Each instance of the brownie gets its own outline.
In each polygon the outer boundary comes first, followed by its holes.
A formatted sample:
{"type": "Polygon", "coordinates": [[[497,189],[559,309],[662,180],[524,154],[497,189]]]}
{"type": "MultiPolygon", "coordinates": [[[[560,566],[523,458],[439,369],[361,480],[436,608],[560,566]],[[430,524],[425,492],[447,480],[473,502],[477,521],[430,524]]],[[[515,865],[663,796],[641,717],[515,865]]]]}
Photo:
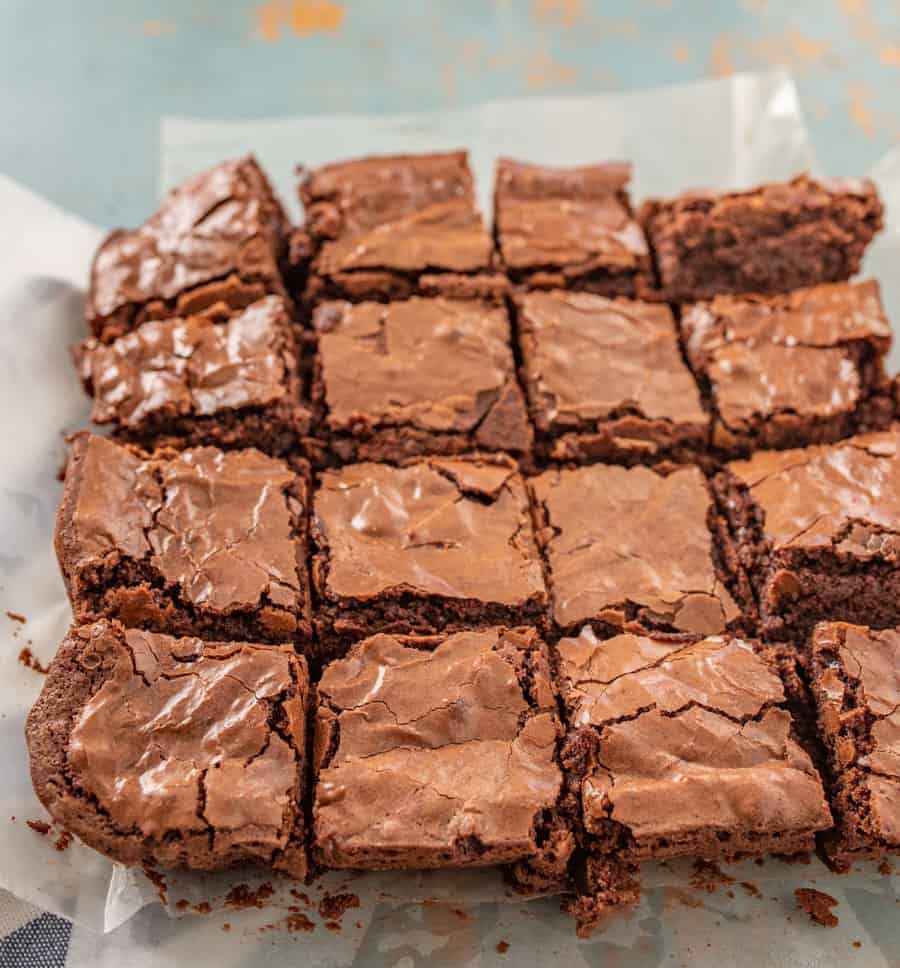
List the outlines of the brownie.
{"type": "Polygon", "coordinates": [[[703,408],[696,383],[681,355],[675,321],[667,305],[555,290],[548,292],[535,291],[515,297],[523,379],[536,432],[536,452],[542,460],[587,463],[598,460],[629,464],[667,459],[684,460],[706,452],[710,421],[703,408]]]}
{"type": "Polygon", "coordinates": [[[313,400],[324,410],[321,433],[333,458],[342,462],[365,460],[394,462],[418,455],[452,455],[476,449],[506,451],[529,460],[533,438],[511,348],[510,323],[505,308],[480,302],[417,297],[390,304],[371,302],[353,304],[345,301],[320,304],[312,316],[319,346],[313,386],[313,400]]]}
{"type": "Polygon", "coordinates": [[[82,343],[76,354],[81,378],[88,393],[94,398],[92,418],[96,424],[112,426],[115,437],[151,449],[161,446],[185,447],[208,444],[223,448],[256,448],[273,456],[300,452],[311,425],[311,409],[302,402],[302,388],[292,324],[283,299],[270,295],[231,315],[225,307],[207,315],[149,321],[107,345],[93,338],[82,343]]]}
{"type": "Polygon", "coordinates": [[[108,343],[149,319],[194,315],[221,302],[239,310],[267,294],[283,294],[279,265],[287,226],[286,217],[263,171],[252,157],[225,162],[194,177],[168,194],[155,214],[137,230],[115,230],[103,242],[94,259],[86,308],[87,323],[96,337],[108,343]]]}
{"type": "Polygon", "coordinates": [[[306,225],[314,254],[306,294],[308,304],[327,299],[391,301],[417,294],[501,300],[506,288],[505,277],[493,271],[492,241],[477,206],[474,183],[465,151],[438,154],[378,156],[333,163],[305,173],[298,190],[306,212],[306,225]]]}
{"type": "Polygon", "coordinates": [[[298,643],[305,650],[311,650],[310,592],[307,570],[307,496],[305,483],[284,463],[252,450],[224,452],[212,447],[149,454],[82,432],[73,439],[57,523],[56,550],[77,622],[108,618],[120,619],[125,625],[174,634],[233,640],[298,643]]]}
{"type": "Polygon", "coordinates": [[[839,179],[817,180],[803,174],[785,183],[763,185],[749,190],[720,193],[690,192],[670,200],[650,200],[643,205],[639,215],[651,247],[661,292],[670,301],[686,302],[727,293],[775,293],[847,279],[858,272],[865,248],[882,226],[883,208],[874,184],[867,179],[839,179]]]}
{"type": "Polygon", "coordinates": [[[399,634],[431,634],[480,626],[543,623],[547,599],[539,554],[535,543],[524,482],[511,459],[498,456],[475,458],[428,458],[400,467],[369,462],[323,472],[314,498],[311,531],[313,545],[312,576],[316,602],[315,613],[319,640],[332,647],[382,631],[399,634]]]}
{"type": "Polygon", "coordinates": [[[866,627],[839,623],[823,623],[816,627],[812,640],[811,687],[817,708],[819,732],[826,749],[831,806],[835,817],[835,829],[821,838],[828,860],[839,869],[845,869],[856,859],[900,852],[900,632],[895,629],[876,631],[866,627]]]}
{"type": "Polygon", "coordinates": [[[613,296],[634,296],[649,288],[652,277],[649,249],[642,229],[633,215],[627,189],[632,167],[625,163],[606,163],[573,168],[546,167],[501,158],[497,164],[494,204],[494,235],[503,266],[514,283],[532,288],[565,288],[613,296]]]}
{"type": "Polygon", "coordinates": [[[307,872],[303,802],[306,779],[306,712],[310,685],[305,660],[288,647],[174,638],[103,621],[70,628],[51,666],[42,691],[27,720],[26,731],[34,790],[56,822],[111,859],[130,865],[145,863],[202,870],[220,869],[244,862],[263,863],[301,879],[307,872]]]}
{"type": "Polygon", "coordinates": [[[836,440],[863,431],[886,428],[892,417],[891,393],[883,362],[891,342],[891,331],[881,303],[878,282],[873,280],[857,283],[833,283],[795,291],[785,295],[717,296],[712,300],[683,308],[682,323],[688,358],[702,386],[713,421],[712,442],[719,451],[739,457],[761,448],[787,448],[836,440]]]}
{"type": "Polygon", "coordinates": [[[534,630],[493,628],[435,637],[398,637],[380,634],[355,644],[347,657],[328,665],[319,684],[313,760],[317,778],[312,818],[313,857],[328,868],[411,869],[506,864],[538,855],[544,813],[555,806],[562,784],[556,754],[559,726],[546,649],[534,630]]]}
{"type": "Polygon", "coordinates": [[[713,481],[718,500],[736,543],[740,546],[739,564],[752,581],[759,606],[760,628],[766,638],[805,638],[816,621],[834,619],[885,628],[900,624],[900,427],[894,426],[888,431],[858,436],[840,443],[783,451],[761,451],[744,461],[731,462],[713,481]]]}
{"type": "Polygon", "coordinates": [[[548,471],[529,481],[535,505],[537,539],[545,556],[554,622],[563,633],[575,634],[586,624],[602,635],[632,627],[709,635],[744,626],[752,616],[743,616],[738,604],[751,608],[749,589],[741,578],[730,539],[720,525],[705,479],[697,466],[678,467],[668,472],[643,466],[629,468],[597,464],[587,467],[548,471]],[[729,579],[737,595],[737,603],[728,587],[729,579]]]}

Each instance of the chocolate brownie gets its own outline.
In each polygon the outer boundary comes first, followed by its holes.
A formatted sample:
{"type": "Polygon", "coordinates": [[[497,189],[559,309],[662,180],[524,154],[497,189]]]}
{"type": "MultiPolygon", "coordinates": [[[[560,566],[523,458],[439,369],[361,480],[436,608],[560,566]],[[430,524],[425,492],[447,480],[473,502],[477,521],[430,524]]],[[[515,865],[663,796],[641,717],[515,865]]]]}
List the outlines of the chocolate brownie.
{"type": "Polygon", "coordinates": [[[107,345],[95,339],[84,341],[77,351],[79,371],[87,392],[94,398],[92,420],[99,425],[113,425],[115,437],[150,449],[160,446],[182,447],[209,444],[224,448],[254,447],[271,455],[299,453],[311,426],[311,410],[304,405],[293,328],[282,298],[271,295],[232,315],[222,306],[222,312],[192,317],[149,321],[107,345]]]}
{"type": "Polygon", "coordinates": [[[793,447],[836,440],[863,431],[886,428],[892,417],[891,393],[883,362],[891,342],[891,330],[881,304],[878,282],[871,280],[859,283],[833,283],[774,296],[716,296],[713,300],[683,308],[682,323],[688,358],[702,386],[713,421],[712,442],[718,450],[738,456],[763,448],[793,447]]]}
{"type": "Polygon", "coordinates": [[[759,452],[747,460],[730,463],[713,481],[720,506],[740,551],[739,564],[751,579],[758,602],[761,630],[765,637],[802,639],[817,621],[833,619],[881,627],[900,625],[900,427],[888,431],[859,436],[840,443],[793,450],[759,452]]]}
{"type": "Polygon", "coordinates": [[[305,483],[282,462],[252,450],[226,452],[210,447],[150,455],[86,433],[74,436],[57,523],[56,551],[78,623],[103,617],[120,619],[127,626],[181,635],[268,642],[298,641],[304,650],[312,650],[309,587],[307,571],[307,499],[305,483]]]}
{"type": "Polygon", "coordinates": [[[223,163],[188,180],[166,196],[157,212],[137,230],[116,230],[107,237],[94,258],[85,315],[94,335],[107,343],[149,319],[194,315],[221,302],[239,310],[267,294],[283,294],[279,265],[287,224],[285,214],[260,166],[250,157],[223,163]]]}
{"type": "Polygon", "coordinates": [[[534,498],[537,538],[545,557],[554,621],[563,633],[574,634],[586,624],[602,634],[633,627],[710,635],[743,626],[751,616],[743,616],[727,584],[729,578],[741,604],[751,608],[749,589],[741,579],[732,546],[719,521],[704,477],[697,467],[679,467],[668,473],[642,466],[628,468],[598,464],[589,467],[548,471],[528,481],[534,498]]]}
{"type": "Polygon", "coordinates": [[[333,163],[304,174],[299,190],[314,254],[306,295],[309,304],[324,299],[393,301],[415,294],[500,300],[507,288],[505,277],[493,271],[492,241],[479,212],[466,151],[439,154],[382,156],[333,163]]]}
{"type": "Polygon", "coordinates": [[[587,628],[576,638],[564,638],[557,646],[557,674],[568,727],[560,758],[569,783],[580,791],[581,830],[591,882],[602,887],[610,875],[617,879],[623,864],[685,856],[716,860],[773,853],[790,854],[813,848],[815,833],[831,826],[831,818],[819,775],[798,737],[779,674],[754,642],[732,637],[648,636],[622,634],[602,642],[587,628]]]}
{"type": "Polygon", "coordinates": [[[547,600],[540,559],[534,539],[525,485],[512,461],[499,455],[488,458],[429,458],[400,467],[366,462],[323,473],[314,497],[311,531],[313,546],[312,576],[316,600],[316,621],[320,641],[332,644],[360,639],[377,632],[430,634],[480,626],[542,623],[547,600]]]}
{"type": "Polygon", "coordinates": [[[554,807],[562,785],[556,757],[559,726],[546,649],[534,630],[493,628],[435,637],[397,637],[381,634],[357,643],[346,658],[329,664],[319,684],[313,760],[317,778],[312,819],[313,857],[328,867],[367,869],[460,867],[505,864],[538,855],[544,813],[554,807]]]}
{"type": "Polygon", "coordinates": [[[652,276],[649,249],[641,227],[633,216],[627,189],[632,167],[625,163],[606,163],[573,168],[552,168],[501,158],[497,164],[494,204],[494,229],[496,244],[506,272],[515,283],[532,288],[564,288],[592,292],[608,296],[635,296],[649,287],[652,276]]]}
{"type": "Polygon", "coordinates": [[[803,174],[785,183],[769,184],[748,190],[722,193],[691,192],[667,201],[653,200],[644,203],[639,216],[649,240],[662,293],[670,301],[686,302],[726,293],[779,293],[814,285],[845,280],[858,272],[865,248],[882,226],[883,208],[874,184],[867,179],[839,179],[817,180],[803,174]]]}
{"type": "Polygon", "coordinates": [[[96,850],[124,864],[154,863],[200,870],[220,869],[244,862],[264,863],[299,878],[307,873],[303,803],[306,780],[306,711],[310,685],[305,660],[288,647],[212,642],[156,634],[105,621],[71,628],[51,666],[40,697],[28,716],[26,730],[34,789],[54,820],[96,850]]]}
{"type": "Polygon", "coordinates": [[[817,708],[819,732],[826,749],[831,804],[835,817],[835,829],[821,837],[829,861],[841,870],[860,857],[880,857],[889,853],[900,853],[900,631],[893,629],[877,631],[861,626],[825,622],[816,627],[812,638],[811,687],[817,708]]]}
{"type": "Polygon", "coordinates": [[[706,451],[710,421],[702,406],[696,382],[681,356],[674,317],[666,305],[555,290],[548,292],[535,291],[515,297],[523,378],[536,431],[536,451],[543,460],[587,463],[598,460],[629,464],[672,458],[683,461],[706,451]]]}
{"type": "Polygon", "coordinates": [[[533,438],[512,352],[509,320],[505,308],[478,302],[416,297],[393,304],[330,302],[319,305],[312,316],[319,345],[312,398],[324,410],[322,434],[333,457],[342,462],[365,460],[394,462],[418,455],[451,455],[476,449],[506,451],[529,460],[533,438]]]}

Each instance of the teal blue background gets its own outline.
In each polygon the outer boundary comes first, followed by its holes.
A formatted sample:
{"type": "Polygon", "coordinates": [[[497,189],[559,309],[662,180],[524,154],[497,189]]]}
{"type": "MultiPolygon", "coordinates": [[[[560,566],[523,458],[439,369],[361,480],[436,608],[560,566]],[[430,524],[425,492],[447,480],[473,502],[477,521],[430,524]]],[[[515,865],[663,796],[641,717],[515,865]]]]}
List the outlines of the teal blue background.
{"type": "Polygon", "coordinates": [[[862,173],[900,138],[900,3],[895,0],[495,0],[447,0],[429,3],[412,0],[344,0],[335,11],[334,0],[179,0],[0,0],[0,170],[75,212],[103,224],[134,224],[145,217],[158,193],[158,121],[163,113],[219,118],[280,116],[342,111],[395,112],[466,105],[497,96],[618,90],[664,84],[783,63],[794,71],[822,167],[829,174],[862,173]]]}

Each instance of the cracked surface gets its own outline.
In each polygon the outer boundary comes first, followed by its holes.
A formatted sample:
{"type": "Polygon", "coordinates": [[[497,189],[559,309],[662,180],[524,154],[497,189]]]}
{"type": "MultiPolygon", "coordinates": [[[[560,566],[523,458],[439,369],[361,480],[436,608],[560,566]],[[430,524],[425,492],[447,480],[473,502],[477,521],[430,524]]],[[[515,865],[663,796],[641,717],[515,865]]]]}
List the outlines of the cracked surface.
{"type": "Polygon", "coordinates": [[[894,629],[876,631],[865,627],[839,623],[822,623],[813,635],[811,687],[817,708],[819,729],[827,750],[832,805],[836,819],[836,830],[824,839],[825,850],[836,866],[845,866],[860,856],[876,856],[900,851],[900,660],[900,632],[894,629]]]}
{"type": "Polygon", "coordinates": [[[125,629],[117,623],[104,621],[70,629],[51,668],[42,695],[29,717],[26,729],[35,789],[52,816],[94,848],[127,864],[154,862],[209,871],[245,861],[264,862],[300,878],[307,872],[302,799],[306,776],[305,719],[309,685],[305,660],[286,647],[210,642],[125,629]]]}
{"type": "Polygon", "coordinates": [[[453,445],[458,450],[479,448],[517,452],[530,452],[532,436],[523,397],[516,379],[508,316],[504,307],[438,298],[415,298],[393,304],[332,302],[318,305],[313,320],[318,336],[318,363],[313,396],[326,407],[325,423],[339,459],[359,458],[361,449],[367,459],[391,458],[393,437],[409,428],[407,456],[430,451],[428,440],[438,453],[453,445]]]}
{"type": "Polygon", "coordinates": [[[225,452],[210,447],[193,449],[171,457],[146,455],[89,434],[78,434],[74,440],[57,527],[57,552],[78,621],[89,621],[102,615],[119,618],[126,624],[177,633],[211,633],[230,638],[246,637],[248,629],[264,641],[287,641],[310,630],[308,583],[305,568],[305,487],[286,465],[252,450],[225,452]]]}
{"type": "Polygon", "coordinates": [[[712,502],[702,474],[696,467],[682,467],[665,476],[643,466],[630,468],[598,465],[573,470],[551,471],[529,481],[537,506],[537,537],[547,560],[554,619],[561,630],[574,630],[587,621],[621,629],[634,620],[646,627],[702,634],[716,634],[740,619],[740,612],[718,572],[716,547],[708,525],[712,502]]]}
{"type": "Polygon", "coordinates": [[[609,163],[577,168],[551,168],[501,158],[497,164],[495,195],[495,235],[503,264],[515,281],[545,288],[568,287],[610,295],[632,295],[649,282],[650,260],[648,247],[641,227],[633,217],[627,189],[632,167],[626,163],[609,163]]]}
{"type": "Polygon", "coordinates": [[[540,561],[533,535],[525,487],[512,461],[499,457],[492,459],[429,459],[398,468],[381,464],[361,464],[323,473],[314,500],[312,531],[314,542],[313,579],[319,602],[317,613],[326,625],[323,634],[335,629],[353,632],[357,638],[380,630],[433,632],[461,623],[471,626],[540,619],[546,600],[540,561]]]}
{"type": "Polygon", "coordinates": [[[383,869],[487,865],[517,861],[538,853],[537,832],[544,811],[554,807],[561,788],[561,775],[555,760],[558,724],[545,647],[533,629],[494,629],[437,637],[398,637],[378,635],[356,644],[346,658],[329,664],[319,685],[315,753],[318,774],[313,815],[315,854],[328,866],[383,869]]]}
{"type": "Polygon", "coordinates": [[[558,646],[560,687],[570,730],[592,729],[597,740],[581,776],[581,799],[584,826],[599,851],[617,844],[616,858],[692,856],[721,857],[774,850],[788,852],[811,848],[815,832],[832,823],[820,781],[811,759],[796,739],[780,678],[748,641],[727,637],[697,639],[620,635],[601,642],[586,628],[578,638],[562,639],[558,646]]]}
{"type": "MultiPolygon", "coordinates": [[[[189,438],[192,443],[218,443],[227,437],[228,416],[247,417],[247,411],[264,414],[270,435],[283,435],[294,441],[309,430],[310,413],[300,402],[301,391],[290,318],[282,298],[270,295],[233,316],[223,306],[221,314],[150,321],[108,345],[89,339],[79,349],[79,370],[87,391],[94,397],[92,419],[96,424],[113,424],[119,435],[146,446],[155,444],[161,438],[189,438]]],[[[238,439],[227,442],[246,447],[257,443],[248,418],[245,433],[235,432],[238,439]]]]}
{"type": "Polygon", "coordinates": [[[238,310],[268,293],[282,293],[278,262],[286,218],[264,174],[252,157],[226,162],[195,176],[167,195],[157,212],[140,229],[115,231],[109,235],[95,255],[86,310],[87,320],[96,336],[106,341],[116,338],[147,319],[192,314],[222,301],[238,310]]]}
{"type": "Polygon", "coordinates": [[[524,381],[543,456],[549,459],[587,461],[601,456],[642,461],[680,453],[701,452],[705,447],[710,422],[701,404],[698,388],[680,353],[675,322],[668,306],[557,290],[549,292],[532,292],[516,297],[524,381]]]}
{"type": "Polygon", "coordinates": [[[681,316],[689,360],[706,390],[714,417],[713,442],[722,449],[790,446],[845,436],[875,417],[856,412],[877,393],[886,398],[880,412],[883,424],[891,419],[882,359],[890,346],[891,334],[881,303],[878,283],[873,280],[860,283],[837,283],[800,290],[781,296],[717,296],[713,301],[686,307],[681,316]]]}
{"type": "Polygon", "coordinates": [[[667,201],[651,200],[643,204],[638,216],[654,253],[659,284],[667,300],[681,302],[710,298],[723,293],[780,293],[807,286],[844,280],[857,273],[866,247],[882,224],[883,208],[873,183],[867,179],[815,180],[803,174],[785,183],[769,184],[745,191],[724,193],[691,192],[667,201]]]}

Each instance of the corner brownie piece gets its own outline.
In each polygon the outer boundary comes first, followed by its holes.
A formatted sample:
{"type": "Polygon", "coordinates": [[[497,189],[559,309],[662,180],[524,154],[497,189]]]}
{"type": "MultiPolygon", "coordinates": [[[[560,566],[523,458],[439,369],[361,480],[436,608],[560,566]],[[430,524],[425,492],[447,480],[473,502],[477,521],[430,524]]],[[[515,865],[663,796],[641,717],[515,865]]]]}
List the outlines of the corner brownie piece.
{"type": "Polygon", "coordinates": [[[546,649],[534,629],[489,629],[434,637],[397,637],[379,634],[356,644],[346,658],[329,664],[319,682],[314,752],[317,779],[312,817],[313,857],[327,867],[368,869],[435,868],[506,864],[538,856],[545,812],[554,807],[562,785],[556,754],[559,729],[546,649]]]}
{"type": "Polygon", "coordinates": [[[740,564],[754,585],[764,637],[803,639],[817,621],[834,619],[881,627],[900,625],[900,427],[888,431],[859,436],[840,443],[796,450],[759,452],[748,460],[729,463],[713,482],[722,512],[740,549],[740,564]]]}
{"type": "Polygon", "coordinates": [[[649,251],[643,231],[633,215],[627,190],[631,175],[631,165],[613,162],[573,168],[546,167],[502,158],[497,162],[494,228],[497,247],[506,271],[514,282],[532,288],[563,288],[592,292],[608,296],[635,296],[649,287],[652,273],[649,251]]]}
{"type": "Polygon", "coordinates": [[[626,468],[606,464],[574,469],[551,470],[529,481],[535,504],[537,539],[546,559],[554,620],[560,631],[574,635],[586,624],[602,634],[633,627],[711,635],[745,625],[753,608],[749,589],[742,583],[730,543],[720,524],[704,477],[697,467],[680,467],[669,472],[642,466],[626,468]],[[748,616],[743,616],[726,583],[731,577],[741,604],[747,606],[748,616]]]}
{"type": "Polygon", "coordinates": [[[822,838],[827,858],[837,869],[846,869],[856,859],[900,852],[900,633],[895,629],[876,631],[866,627],[837,623],[823,623],[816,627],[812,640],[811,687],[818,713],[819,734],[825,746],[829,777],[830,796],[836,827],[822,838]]]}
{"type": "Polygon", "coordinates": [[[524,382],[537,434],[537,452],[544,460],[588,463],[596,459],[629,464],[667,459],[685,460],[705,452],[710,421],[702,406],[696,382],[681,356],[674,317],[666,305],[620,299],[612,300],[593,294],[556,291],[532,292],[515,296],[524,382]]]}
{"type": "Polygon", "coordinates": [[[703,387],[713,419],[712,442],[716,448],[737,455],[758,449],[792,447],[835,440],[858,432],[885,428],[892,419],[892,402],[883,360],[891,344],[891,331],[881,303],[878,283],[873,280],[857,283],[833,283],[776,296],[720,296],[682,309],[682,322],[688,358],[703,387]]]}
{"type": "Polygon", "coordinates": [[[267,294],[283,294],[279,265],[287,224],[285,215],[263,171],[252,156],[223,163],[188,180],[166,196],[157,212],[138,230],[116,230],[107,237],[94,258],[86,309],[87,322],[95,336],[107,343],[149,319],[194,315],[220,302],[238,310],[267,294]]]}
{"type": "Polygon", "coordinates": [[[516,371],[506,308],[474,301],[414,298],[391,304],[335,302],[323,303],[314,311],[313,322],[319,344],[312,396],[323,409],[324,439],[333,457],[342,462],[365,460],[394,462],[419,455],[451,455],[473,450],[503,450],[529,459],[533,437],[516,371]]]}
{"type": "Polygon", "coordinates": [[[126,629],[115,621],[71,627],[50,667],[41,695],[27,718],[26,731],[34,789],[52,817],[94,849],[124,864],[154,863],[197,870],[217,870],[245,862],[262,863],[301,879],[307,870],[303,800],[307,776],[306,727],[309,681],[305,660],[287,647],[201,641],[126,629]]]}
{"type": "Polygon", "coordinates": [[[320,641],[333,645],[380,632],[429,634],[490,625],[517,625],[543,621],[547,598],[539,555],[535,544],[524,482],[510,459],[499,456],[488,458],[430,458],[399,467],[366,462],[323,473],[314,498],[311,532],[313,543],[312,577],[316,598],[316,622],[320,641]]]}
{"type": "Polygon", "coordinates": [[[89,622],[102,617],[120,619],[125,625],[175,634],[266,642],[289,642],[299,638],[304,649],[311,632],[309,581],[306,569],[307,535],[306,484],[283,463],[252,450],[226,452],[210,447],[152,455],[82,432],[74,437],[57,522],[56,549],[77,622],[89,622]]]}
{"type": "Polygon", "coordinates": [[[94,399],[92,420],[99,425],[112,425],[116,438],[150,449],[161,446],[183,447],[209,444],[224,448],[254,447],[271,455],[297,453],[310,430],[311,410],[301,402],[302,388],[291,321],[282,298],[270,295],[232,316],[225,307],[209,315],[150,321],[107,345],[93,338],[82,343],[77,352],[79,371],[86,390],[94,399]]]}
{"type": "Polygon", "coordinates": [[[579,637],[560,640],[557,649],[558,680],[568,727],[560,758],[569,782],[580,791],[581,834],[587,854],[585,889],[598,891],[601,906],[604,900],[604,885],[621,878],[622,865],[685,856],[716,860],[769,853],[790,854],[813,848],[815,833],[832,825],[820,777],[800,741],[779,674],[754,642],[728,637],[643,636],[623,634],[601,642],[586,628],[579,637]]]}
{"type": "Polygon", "coordinates": [[[666,299],[682,302],[708,298],[724,293],[779,293],[814,285],[845,280],[857,273],[866,247],[883,225],[883,208],[874,185],[869,179],[839,179],[817,180],[803,174],[785,183],[770,184],[743,191],[721,193],[691,192],[667,201],[653,200],[644,203],[639,214],[653,253],[660,287],[666,299]]]}
{"type": "Polygon", "coordinates": [[[308,302],[331,299],[391,301],[415,294],[444,295],[459,298],[501,299],[507,285],[503,277],[492,273],[492,241],[479,213],[466,151],[439,154],[382,156],[338,162],[305,173],[299,189],[314,254],[306,295],[308,302]]]}

